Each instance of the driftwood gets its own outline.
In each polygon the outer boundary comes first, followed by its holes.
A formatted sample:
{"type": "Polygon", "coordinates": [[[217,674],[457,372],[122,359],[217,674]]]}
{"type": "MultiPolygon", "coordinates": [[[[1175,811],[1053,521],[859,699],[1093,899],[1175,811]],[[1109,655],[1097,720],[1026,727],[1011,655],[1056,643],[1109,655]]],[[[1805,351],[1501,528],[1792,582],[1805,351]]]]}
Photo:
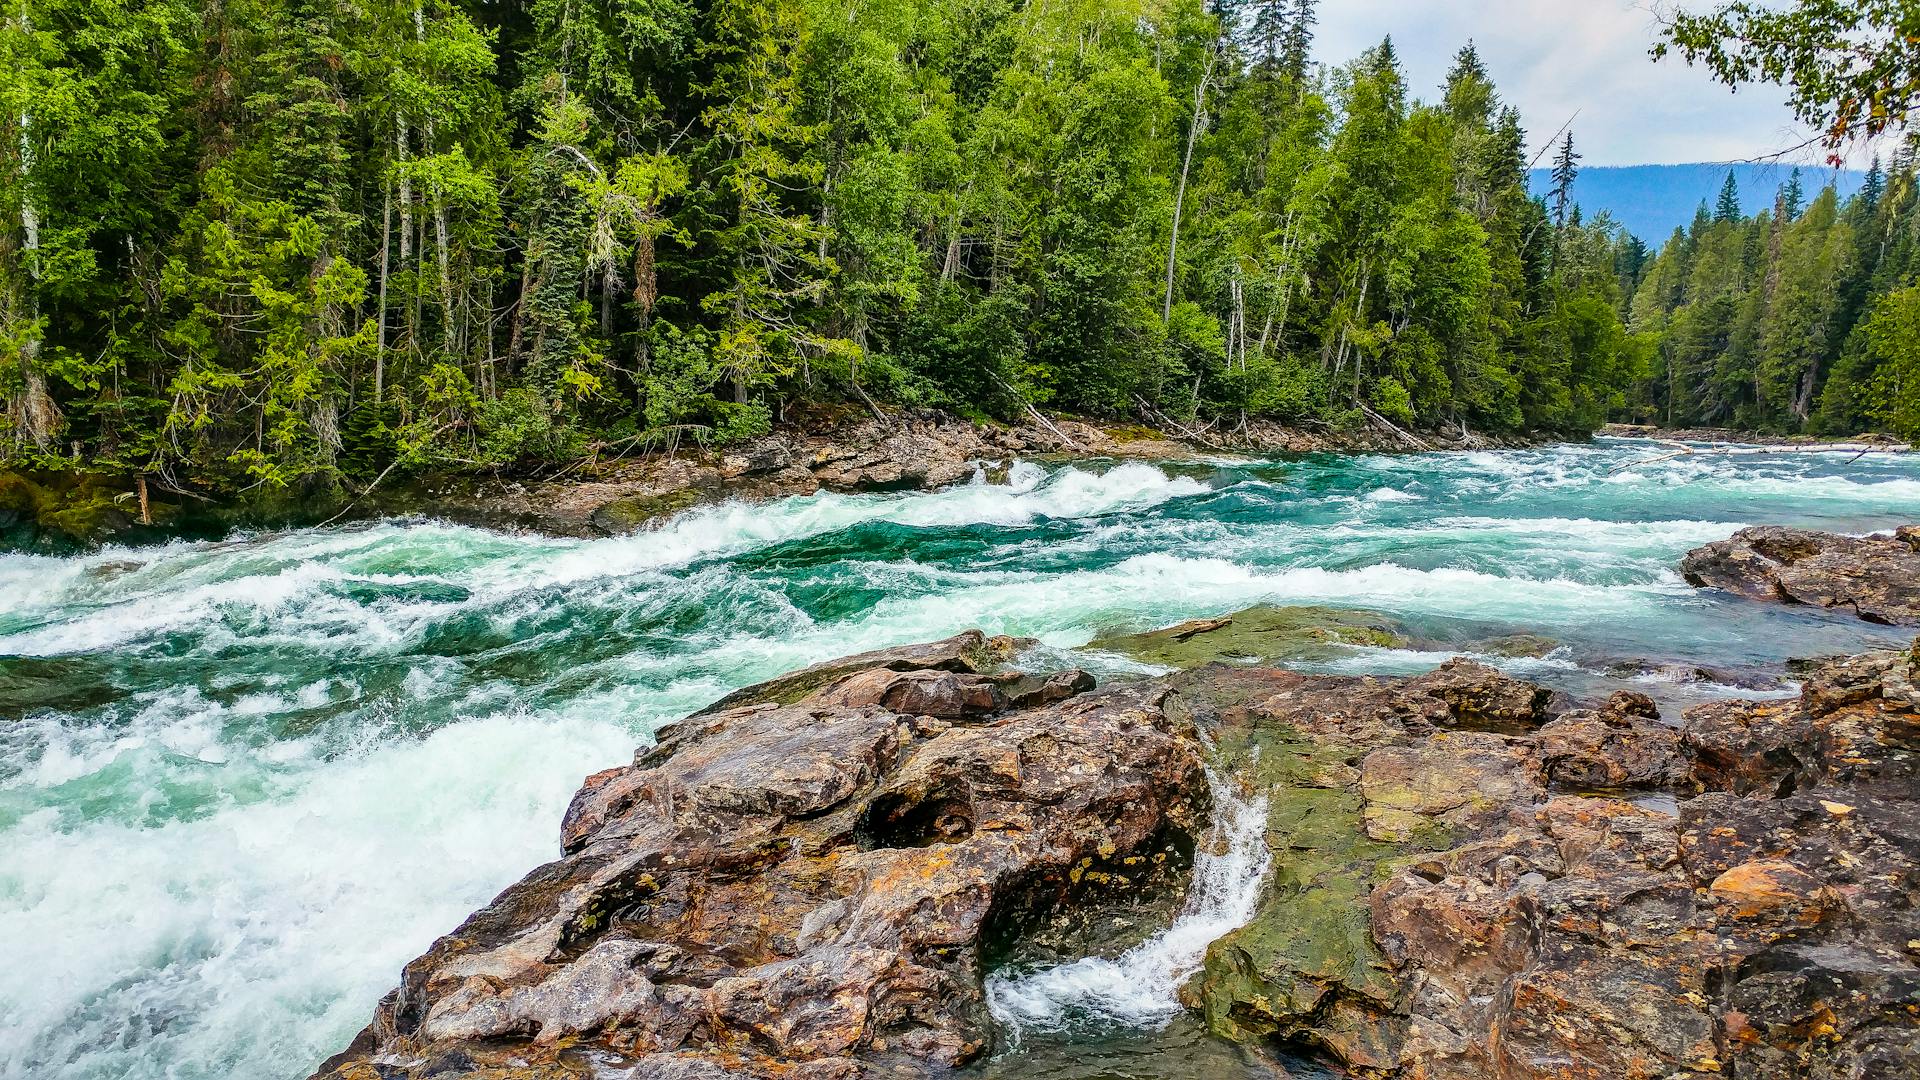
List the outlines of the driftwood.
{"type": "Polygon", "coordinates": [[[1010,394],[1021,401],[1030,416],[1058,437],[1069,446],[1079,450],[1088,449],[1069,436],[1050,421],[1008,383],[996,374],[992,377],[1010,394]]]}
{"type": "Polygon", "coordinates": [[[1377,425],[1383,426],[1410,445],[1422,451],[1429,451],[1433,449],[1430,445],[1405,431],[1381,415],[1364,404],[1356,403],[1364,415],[1377,425]]]}
{"type": "Polygon", "coordinates": [[[1185,642],[1199,635],[1216,631],[1230,626],[1234,621],[1232,615],[1215,619],[1195,620],[1172,628],[1169,632],[1176,641],[1185,642]]]}
{"type": "Polygon", "coordinates": [[[1179,423],[1151,405],[1139,396],[1135,395],[1136,402],[1147,418],[1165,427],[1172,428],[1185,438],[1211,449],[1226,450],[1225,446],[1216,440],[1210,439],[1204,431],[1196,431],[1179,423]]]}

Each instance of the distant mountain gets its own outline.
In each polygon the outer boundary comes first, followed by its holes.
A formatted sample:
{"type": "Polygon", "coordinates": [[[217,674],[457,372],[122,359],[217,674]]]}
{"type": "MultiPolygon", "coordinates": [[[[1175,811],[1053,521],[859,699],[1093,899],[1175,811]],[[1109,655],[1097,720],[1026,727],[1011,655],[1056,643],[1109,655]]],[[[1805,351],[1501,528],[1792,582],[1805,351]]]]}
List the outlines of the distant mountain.
{"type": "MultiPolygon", "coordinates": [[[[1703,200],[1711,207],[1716,201],[1730,169],[1735,176],[1743,208],[1749,215],[1771,206],[1778,190],[1792,175],[1793,166],[1763,165],[1686,164],[1583,168],[1574,184],[1574,196],[1588,218],[1605,209],[1630,232],[1652,246],[1662,245],[1675,228],[1688,226],[1703,200]]],[[[1801,167],[1802,179],[1809,201],[1828,184],[1835,185],[1843,199],[1857,191],[1864,181],[1864,172],[1801,167]]],[[[1533,193],[1544,196],[1551,187],[1550,169],[1535,169],[1529,177],[1533,193]]]]}

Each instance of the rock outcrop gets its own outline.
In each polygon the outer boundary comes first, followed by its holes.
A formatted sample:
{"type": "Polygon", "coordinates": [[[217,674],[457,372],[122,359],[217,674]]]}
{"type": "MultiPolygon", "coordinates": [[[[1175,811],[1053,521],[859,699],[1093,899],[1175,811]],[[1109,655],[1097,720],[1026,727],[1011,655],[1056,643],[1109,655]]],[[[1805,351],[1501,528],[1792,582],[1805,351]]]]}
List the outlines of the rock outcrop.
{"type": "Polygon", "coordinates": [[[1195,620],[1148,632],[1104,637],[1090,644],[1091,649],[1119,654],[1145,663],[1171,668],[1190,668],[1216,661],[1269,664],[1333,656],[1349,646],[1398,647],[1408,643],[1404,632],[1389,617],[1367,611],[1311,606],[1261,606],[1217,618],[1195,620]]]}
{"type": "Polygon", "coordinates": [[[1269,791],[1270,837],[1280,869],[1252,923],[1215,943],[1188,997],[1218,1033],[1315,1049],[1360,1077],[1640,1080],[1713,1077],[1844,1078],[1920,1076],[1920,723],[1915,654],[1885,652],[1834,664],[1812,675],[1799,702],[1728,702],[1690,710],[1680,730],[1661,725],[1646,697],[1621,692],[1599,710],[1531,717],[1508,680],[1471,664],[1401,683],[1224,670],[1183,687],[1179,694],[1269,791]]]}
{"type": "Polygon", "coordinates": [[[991,1043],[982,987],[983,952],[1065,905],[1149,888],[1181,867],[1207,794],[1198,740],[1162,707],[1165,687],[1143,683],[1090,693],[1078,672],[1035,680],[990,666],[1008,647],[972,632],[937,645],[875,654],[769,688],[765,700],[692,717],[629,765],[589,777],[564,817],[561,858],[530,873],[410,965],[353,1047],[320,1070],[335,1079],[558,1076],[585,1059],[647,1077],[718,1075],[848,1077],[897,1066],[912,1075],[968,1063],[991,1043]]]}
{"type": "Polygon", "coordinates": [[[1598,707],[1553,713],[1547,691],[1464,659],[1412,679],[1310,676],[1239,662],[1096,688],[1078,671],[1033,678],[999,668],[1016,644],[974,634],[822,665],[742,693],[679,725],[631,765],[589,777],[562,822],[561,853],[416,959],[352,1047],[320,1070],[330,1080],[544,1080],[563,1077],[919,1078],[966,1066],[994,1044],[982,969],[1035,944],[1051,956],[1113,951],[1111,909],[1147,897],[1169,916],[1207,810],[1207,770],[1265,804],[1273,868],[1251,921],[1215,941],[1181,997],[1217,1036],[1324,1059],[1360,1080],[1704,1080],[1709,1077],[1855,1080],[1920,1076],[1920,648],[1834,660],[1809,671],[1798,701],[1713,702],[1670,725],[1647,696],[1621,691],[1598,707]]]}
{"type": "Polygon", "coordinates": [[[1767,525],[1743,530],[1730,539],[1691,551],[1680,563],[1680,574],[1694,587],[1715,588],[1753,600],[1849,610],[1866,621],[1891,625],[1920,625],[1920,526],[1904,526],[1893,534],[1861,538],[1767,525]]]}

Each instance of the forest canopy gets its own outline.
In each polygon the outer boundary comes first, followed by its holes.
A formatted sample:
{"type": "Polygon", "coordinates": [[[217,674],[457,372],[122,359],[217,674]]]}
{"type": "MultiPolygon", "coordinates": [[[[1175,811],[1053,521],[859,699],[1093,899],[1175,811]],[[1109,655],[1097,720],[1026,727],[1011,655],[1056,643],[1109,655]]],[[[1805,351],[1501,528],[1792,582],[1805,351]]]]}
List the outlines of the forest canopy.
{"type": "MultiPolygon", "coordinates": [[[[1552,142],[1566,181],[1546,200],[1528,196],[1529,138],[1471,45],[1460,49],[1444,87],[1410,88],[1391,39],[1339,68],[1311,64],[1315,0],[1262,0],[1226,7],[1177,0],[23,0],[1,32],[0,453],[8,467],[158,476],[168,487],[220,491],[340,482],[401,468],[526,469],[670,441],[746,439],[809,401],[1011,418],[1030,408],[1235,425],[1247,419],[1578,434],[1617,414],[1681,413],[1671,395],[1702,403],[1689,414],[1798,425],[1890,416],[1873,390],[1915,365],[1881,299],[1912,282],[1892,265],[1859,284],[1868,241],[1910,202],[1911,161],[1889,170],[1871,211],[1814,205],[1802,224],[1713,221],[1658,257],[1564,195],[1579,158],[1570,135],[1552,142]],[[1736,315],[1769,252],[1796,265],[1817,249],[1850,305],[1812,331],[1865,396],[1800,387],[1792,363],[1771,360],[1750,395],[1693,378],[1721,337],[1697,317],[1699,279],[1736,315]],[[1641,302],[1649,273],[1670,284],[1641,302]]],[[[1759,330],[1766,350],[1805,358],[1817,343],[1773,338],[1759,330]]],[[[1790,297],[1828,295],[1795,277],[1790,297]]]]}

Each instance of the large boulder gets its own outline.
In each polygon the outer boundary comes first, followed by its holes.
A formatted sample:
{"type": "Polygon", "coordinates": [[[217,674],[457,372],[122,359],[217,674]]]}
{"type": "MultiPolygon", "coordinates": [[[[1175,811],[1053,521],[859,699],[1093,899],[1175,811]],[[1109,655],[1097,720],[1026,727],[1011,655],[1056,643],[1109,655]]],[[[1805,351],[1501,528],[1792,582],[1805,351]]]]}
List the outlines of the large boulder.
{"type": "Polygon", "coordinates": [[[1790,528],[1769,526],[1742,530],[1730,539],[1691,551],[1679,564],[1683,578],[1696,587],[1720,589],[1749,599],[1849,610],[1864,620],[1891,625],[1920,625],[1920,526],[1905,526],[1892,534],[1861,538],[1790,528]]]}
{"type": "Polygon", "coordinates": [[[348,1080],[470,1076],[530,1080],[583,1055],[631,1076],[855,1076],[870,1063],[909,1063],[922,1070],[964,1065],[991,1044],[982,980],[983,953],[1067,905],[1156,886],[1188,851],[1208,793],[1199,744],[1188,725],[1162,709],[1165,688],[1146,683],[1095,692],[1078,672],[1037,680],[992,668],[993,645],[976,632],[919,649],[895,650],[773,683],[733,707],[688,719],[630,764],[589,777],[564,817],[560,858],[535,870],[411,963],[355,1044],[318,1074],[348,1080]]]}
{"type": "Polygon", "coordinates": [[[1920,648],[1835,660],[1809,671],[1797,702],[1713,702],[1669,724],[1646,696],[1622,691],[1596,708],[1550,714],[1547,692],[1465,659],[1413,678],[1316,676],[1225,662],[1096,690],[1077,672],[1032,678],[998,668],[1012,644],[970,635],[813,668],[683,722],[632,764],[589,777],[562,822],[561,852],[413,962],[354,1045],[321,1069],[330,1080],[543,1080],[577,1076],[859,1078],[926,1076],[969,1064],[993,1043],[982,969],[1007,956],[1109,954],[1146,924],[1106,914],[1175,895],[1207,805],[1209,766],[1225,792],[1263,808],[1271,867],[1250,920],[1212,943],[1181,997],[1217,1036],[1312,1053],[1363,1080],[1686,1080],[1757,1076],[1819,1080],[1920,1076],[1920,648]]]}

